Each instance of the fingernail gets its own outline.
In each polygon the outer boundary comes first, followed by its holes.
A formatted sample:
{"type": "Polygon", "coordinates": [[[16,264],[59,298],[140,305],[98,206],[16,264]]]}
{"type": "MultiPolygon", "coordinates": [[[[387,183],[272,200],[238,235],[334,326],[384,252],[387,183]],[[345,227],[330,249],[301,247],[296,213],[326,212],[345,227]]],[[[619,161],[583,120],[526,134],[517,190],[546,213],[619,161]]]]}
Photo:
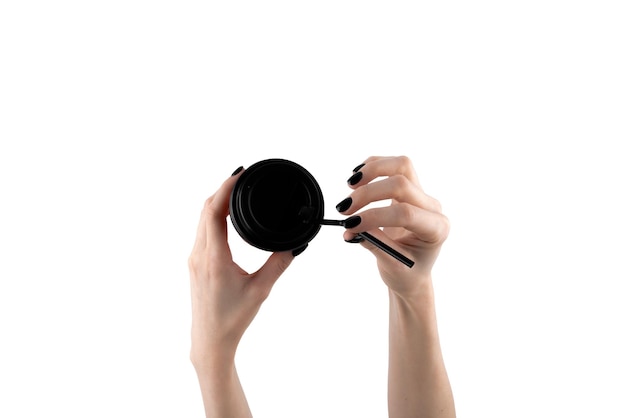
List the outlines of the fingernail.
{"type": "Polygon", "coordinates": [[[306,245],[300,247],[293,250],[292,249],[292,253],[293,257],[296,257],[302,253],[308,246],[308,244],[304,244],[306,245]]]}
{"type": "Polygon", "coordinates": [[[340,203],[336,205],[336,208],[338,212],[343,212],[345,211],[351,206],[352,202],[353,202],[351,197],[348,197],[340,202],[340,203]]]}
{"type": "Polygon", "coordinates": [[[345,242],[350,243],[360,243],[364,241],[364,239],[363,237],[359,235],[355,235],[352,239],[349,240],[345,240],[345,242]]]}
{"type": "Polygon", "coordinates": [[[350,185],[355,185],[361,181],[363,174],[362,172],[358,171],[350,177],[347,181],[350,185]]]}
{"type": "Polygon", "coordinates": [[[366,163],[363,163],[359,165],[354,168],[353,171],[355,173],[359,171],[365,164],[366,163]]]}
{"type": "Polygon", "coordinates": [[[354,216],[347,218],[344,222],[344,227],[347,229],[353,228],[360,224],[361,222],[361,217],[359,216],[354,216]]]}
{"type": "Polygon", "coordinates": [[[234,176],[238,174],[242,171],[244,167],[242,166],[239,167],[233,172],[231,176],[234,176]]]}

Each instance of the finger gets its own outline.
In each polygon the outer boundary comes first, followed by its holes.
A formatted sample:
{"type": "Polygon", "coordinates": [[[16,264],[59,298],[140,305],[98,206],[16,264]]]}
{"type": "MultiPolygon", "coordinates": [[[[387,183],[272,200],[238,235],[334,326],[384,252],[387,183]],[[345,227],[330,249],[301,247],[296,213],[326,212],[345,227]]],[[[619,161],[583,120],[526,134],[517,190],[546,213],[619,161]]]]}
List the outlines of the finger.
{"type": "Polygon", "coordinates": [[[250,285],[254,288],[258,296],[263,300],[267,298],[273,286],[280,276],[284,273],[291,263],[294,257],[290,251],[273,253],[259,270],[252,275],[252,281],[250,285]]]}
{"type": "Polygon", "coordinates": [[[417,206],[430,211],[441,212],[441,207],[438,201],[424,193],[422,189],[418,187],[403,175],[394,175],[383,180],[369,183],[357,188],[349,197],[350,200],[344,200],[337,205],[337,210],[347,215],[351,215],[360,209],[373,202],[392,199],[396,202],[402,202],[417,206]]]}
{"type": "MultiPolygon", "coordinates": [[[[443,242],[447,238],[450,228],[448,219],[443,214],[429,211],[422,208],[405,203],[399,203],[387,207],[368,209],[358,214],[359,222],[350,222],[355,227],[347,229],[351,233],[355,233],[372,230],[381,227],[394,227],[403,228],[413,233],[421,241],[428,243],[438,244],[443,242]]],[[[356,216],[347,219],[353,219],[358,220],[356,216]]]]}
{"type": "Polygon", "coordinates": [[[227,239],[227,225],[226,218],[229,213],[229,202],[231,193],[237,180],[241,174],[239,171],[237,174],[228,178],[223,183],[213,196],[206,201],[204,209],[205,215],[205,226],[207,243],[210,243],[209,249],[213,252],[220,254],[229,253],[229,249],[227,239]]]}
{"type": "Polygon", "coordinates": [[[353,188],[357,188],[370,182],[379,177],[387,177],[397,175],[403,175],[418,187],[421,188],[417,175],[409,158],[405,156],[397,157],[371,157],[365,160],[364,165],[354,174],[350,178],[348,182],[349,186],[353,188]]]}
{"type": "Polygon", "coordinates": [[[201,212],[196,234],[196,239],[194,244],[193,251],[204,250],[206,246],[206,211],[203,209],[208,205],[210,205],[210,201],[213,199],[213,195],[206,200],[201,212]]]}

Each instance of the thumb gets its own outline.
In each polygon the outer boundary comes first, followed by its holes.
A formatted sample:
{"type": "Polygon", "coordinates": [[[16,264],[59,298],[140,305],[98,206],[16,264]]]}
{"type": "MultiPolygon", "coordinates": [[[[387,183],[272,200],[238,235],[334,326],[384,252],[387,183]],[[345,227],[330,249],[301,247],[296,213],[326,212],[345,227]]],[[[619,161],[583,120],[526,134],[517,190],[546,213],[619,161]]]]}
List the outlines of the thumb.
{"type": "Polygon", "coordinates": [[[291,263],[294,257],[291,252],[287,251],[285,252],[276,252],[271,255],[260,269],[253,274],[254,285],[262,295],[263,299],[267,298],[274,284],[283,273],[284,273],[291,263]]]}

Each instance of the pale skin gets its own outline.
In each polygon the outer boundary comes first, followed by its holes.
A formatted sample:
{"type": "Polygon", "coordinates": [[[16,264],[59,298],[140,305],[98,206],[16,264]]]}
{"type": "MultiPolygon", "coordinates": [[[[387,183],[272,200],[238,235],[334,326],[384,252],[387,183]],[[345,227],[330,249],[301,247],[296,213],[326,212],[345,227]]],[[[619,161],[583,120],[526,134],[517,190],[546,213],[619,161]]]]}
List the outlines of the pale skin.
{"type": "MultiPolygon", "coordinates": [[[[352,177],[351,204],[340,213],[349,216],[359,216],[361,220],[356,226],[346,229],[344,240],[351,241],[357,233],[367,231],[415,261],[415,265],[410,269],[369,243],[361,242],[376,258],[380,276],[389,289],[389,336],[388,409],[390,418],[411,417],[456,417],[454,401],[441,350],[435,312],[433,284],[431,271],[449,231],[449,220],[442,214],[440,202],[424,193],[409,157],[369,157],[357,171],[363,174],[352,177]],[[369,203],[390,199],[391,205],[380,208],[365,208],[369,203]]],[[[206,200],[198,228],[196,241],[189,260],[192,301],[191,359],[198,376],[206,417],[252,417],[251,413],[235,367],[235,355],[239,341],[278,279],[294,259],[293,252],[273,253],[259,270],[251,274],[244,271],[233,261],[227,238],[228,197],[241,172],[226,180],[213,196],[206,200]]]]}

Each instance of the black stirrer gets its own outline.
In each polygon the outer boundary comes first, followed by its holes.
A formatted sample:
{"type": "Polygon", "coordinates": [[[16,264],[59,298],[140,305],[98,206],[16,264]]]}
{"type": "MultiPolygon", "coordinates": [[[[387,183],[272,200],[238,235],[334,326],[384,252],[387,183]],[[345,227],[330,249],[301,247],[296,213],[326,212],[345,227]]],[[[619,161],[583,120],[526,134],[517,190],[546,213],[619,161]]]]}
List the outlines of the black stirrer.
{"type": "MultiPolygon", "coordinates": [[[[362,232],[355,234],[371,243],[375,246],[404,264],[405,265],[410,268],[414,266],[414,261],[410,259],[391,247],[367,232],[362,232]]],[[[321,225],[345,226],[345,221],[341,220],[332,220],[322,219],[320,222],[321,225]]]]}

